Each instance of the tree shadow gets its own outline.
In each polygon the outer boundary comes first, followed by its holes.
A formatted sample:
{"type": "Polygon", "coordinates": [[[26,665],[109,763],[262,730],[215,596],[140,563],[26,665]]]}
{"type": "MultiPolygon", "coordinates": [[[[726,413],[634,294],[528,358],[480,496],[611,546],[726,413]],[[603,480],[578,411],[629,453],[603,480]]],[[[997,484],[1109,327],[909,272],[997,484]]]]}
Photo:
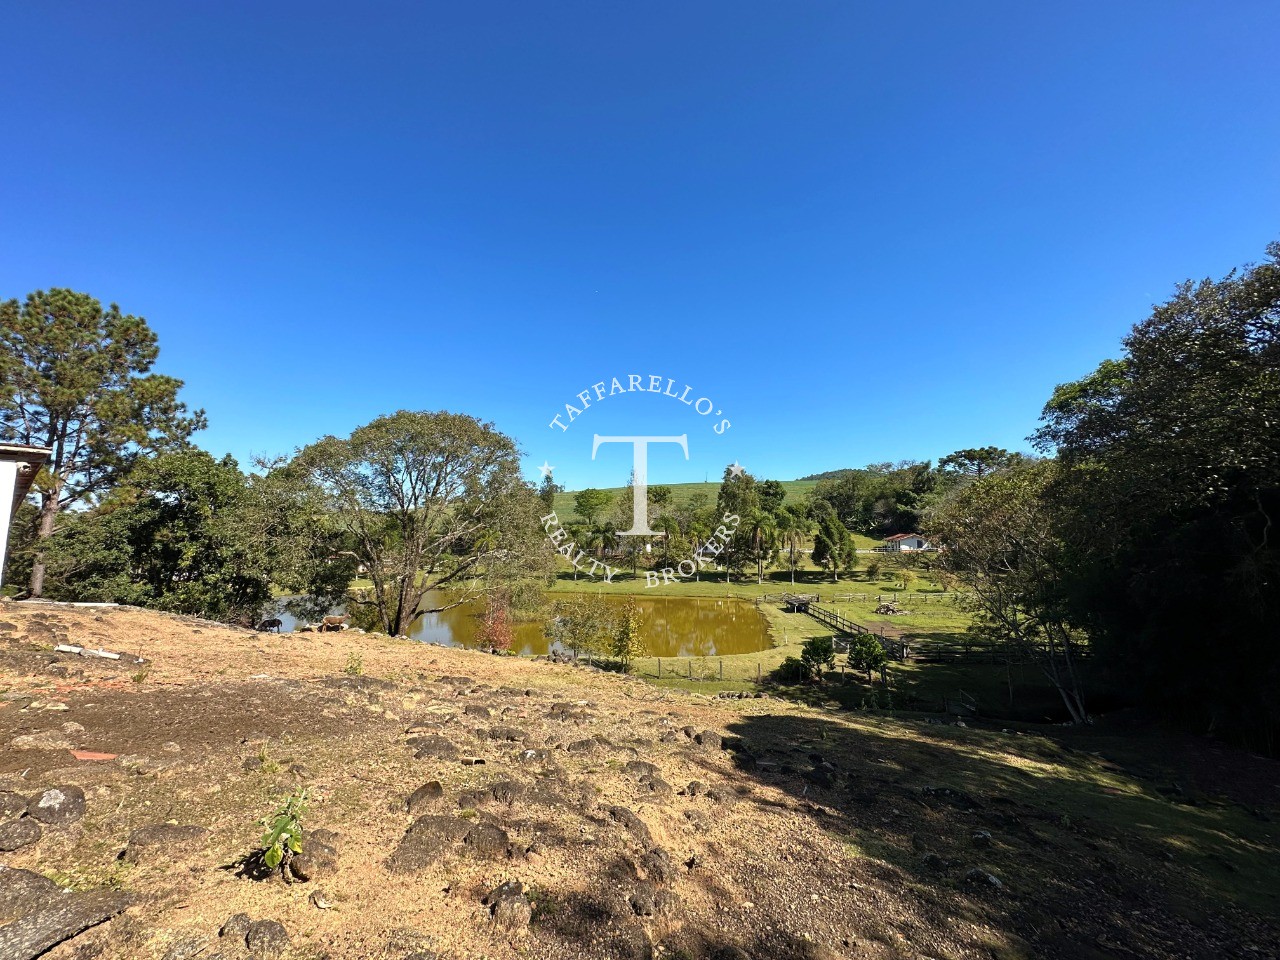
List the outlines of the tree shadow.
{"type": "Polygon", "coordinates": [[[1234,803],[1205,800],[1194,809],[1173,802],[1151,783],[1124,773],[1101,758],[1046,737],[984,732],[931,723],[787,714],[743,717],[729,727],[737,785],[749,802],[763,802],[753,786],[766,785],[791,796],[818,829],[840,839],[888,885],[904,891],[927,891],[944,914],[986,929],[1031,956],[1077,958],[1112,956],[1217,958],[1253,947],[1274,955],[1280,948],[1280,901],[1274,889],[1276,845],[1263,825],[1234,803]]]}

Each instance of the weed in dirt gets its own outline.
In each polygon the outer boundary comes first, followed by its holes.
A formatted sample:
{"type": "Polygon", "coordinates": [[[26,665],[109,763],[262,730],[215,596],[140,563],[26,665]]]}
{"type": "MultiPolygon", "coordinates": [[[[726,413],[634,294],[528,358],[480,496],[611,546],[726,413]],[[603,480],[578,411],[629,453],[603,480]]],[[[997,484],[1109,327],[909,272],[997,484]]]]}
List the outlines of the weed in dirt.
{"type": "Polygon", "coordinates": [[[302,852],[302,832],[301,819],[305,811],[309,792],[304,787],[290,795],[282,806],[260,822],[266,829],[261,841],[261,859],[269,870],[284,870],[292,856],[302,852]]]}
{"type": "Polygon", "coordinates": [[[355,677],[363,675],[364,671],[362,656],[353,650],[352,652],[348,653],[346,664],[343,671],[346,675],[355,677]]]}

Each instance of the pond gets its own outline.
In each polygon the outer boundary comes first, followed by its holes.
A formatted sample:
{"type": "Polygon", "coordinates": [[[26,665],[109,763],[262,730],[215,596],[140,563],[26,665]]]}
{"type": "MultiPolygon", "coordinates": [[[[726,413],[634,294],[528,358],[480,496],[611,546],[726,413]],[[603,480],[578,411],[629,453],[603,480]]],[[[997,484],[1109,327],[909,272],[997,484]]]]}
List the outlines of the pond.
{"type": "MultiPolygon", "coordinates": [[[[668,597],[635,597],[642,621],[642,633],[648,655],[664,657],[698,657],[750,653],[772,647],[766,620],[752,602],[739,599],[668,597]]],[[[444,646],[475,647],[482,605],[478,603],[467,603],[440,613],[424,614],[414,621],[408,633],[412,639],[444,646]]],[[[513,652],[524,655],[546,655],[554,644],[545,636],[543,622],[528,622],[516,624],[513,652]]],[[[286,631],[293,629],[296,623],[287,613],[280,615],[286,631]]],[[[434,606],[443,602],[443,597],[428,595],[425,606],[434,606]]],[[[624,597],[605,596],[606,603],[620,604],[624,597]]]]}

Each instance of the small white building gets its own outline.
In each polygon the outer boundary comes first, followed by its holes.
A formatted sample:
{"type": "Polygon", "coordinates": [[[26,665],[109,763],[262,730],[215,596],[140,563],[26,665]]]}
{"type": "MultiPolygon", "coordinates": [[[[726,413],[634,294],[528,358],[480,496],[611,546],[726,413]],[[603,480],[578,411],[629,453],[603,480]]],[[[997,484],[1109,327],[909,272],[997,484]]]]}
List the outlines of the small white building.
{"type": "Polygon", "coordinates": [[[899,534],[887,538],[883,548],[884,552],[911,552],[933,550],[932,546],[925,538],[918,534],[899,534]]]}
{"type": "Polygon", "coordinates": [[[0,443],[0,585],[2,585],[10,526],[17,507],[26,495],[37,473],[51,453],[49,449],[24,445],[0,443]]]}

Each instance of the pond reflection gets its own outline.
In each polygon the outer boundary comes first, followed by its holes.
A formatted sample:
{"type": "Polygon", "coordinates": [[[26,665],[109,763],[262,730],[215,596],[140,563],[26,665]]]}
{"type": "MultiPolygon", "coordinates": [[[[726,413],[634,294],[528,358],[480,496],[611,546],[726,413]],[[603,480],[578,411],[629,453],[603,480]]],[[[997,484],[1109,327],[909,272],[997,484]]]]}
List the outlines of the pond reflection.
{"type": "MultiPolygon", "coordinates": [[[[642,621],[641,631],[648,655],[666,657],[697,657],[749,653],[769,648],[771,644],[765,619],[752,602],[739,599],[668,597],[635,597],[642,621]]],[[[437,613],[423,614],[413,622],[407,634],[413,639],[438,645],[474,648],[483,605],[474,601],[437,613]]],[[[545,655],[554,646],[544,632],[544,625],[541,621],[516,623],[513,652],[523,655],[545,655]]],[[[428,607],[444,603],[443,596],[429,595],[423,603],[428,607]]],[[[286,614],[281,614],[285,630],[294,629],[295,621],[286,614]]],[[[604,596],[606,603],[621,604],[625,597],[604,596]]]]}

